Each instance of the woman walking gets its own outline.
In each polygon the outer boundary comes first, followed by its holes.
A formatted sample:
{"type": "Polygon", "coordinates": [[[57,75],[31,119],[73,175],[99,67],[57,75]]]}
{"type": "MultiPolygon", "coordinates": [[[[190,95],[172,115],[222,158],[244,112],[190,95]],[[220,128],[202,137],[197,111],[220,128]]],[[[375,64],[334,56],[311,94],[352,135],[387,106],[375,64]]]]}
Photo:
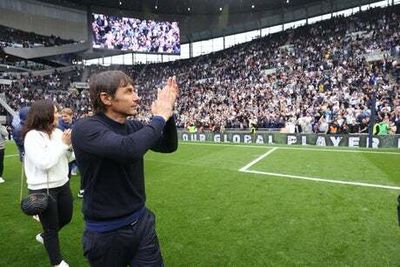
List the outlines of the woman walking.
{"type": "Polygon", "coordinates": [[[58,233],[63,227],[71,221],[73,209],[72,196],[69,183],[68,174],[68,164],[71,153],[71,131],[67,130],[63,132],[56,128],[58,120],[58,112],[57,108],[51,100],[39,100],[32,105],[23,129],[24,146],[25,150],[24,162],[28,188],[30,193],[39,192],[46,193],[49,189],[49,200],[47,208],[43,213],[39,214],[40,222],[43,228],[43,233],[37,235],[36,240],[44,244],[49,257],[51,265],[65,267],[69,266],[63,259],[61,254],[58,233]]]}

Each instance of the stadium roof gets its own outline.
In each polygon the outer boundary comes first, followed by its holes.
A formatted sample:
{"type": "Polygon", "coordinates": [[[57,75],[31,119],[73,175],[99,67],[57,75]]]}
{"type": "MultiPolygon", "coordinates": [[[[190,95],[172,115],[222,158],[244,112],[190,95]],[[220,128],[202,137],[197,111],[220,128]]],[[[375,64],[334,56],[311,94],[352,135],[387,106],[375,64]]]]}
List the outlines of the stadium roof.
{"type": "Polygon", "coordinates": [[[279,9],[281,8],[298,6],[299,7],[312,3],[321,2],[321,0],[71,0],[67,1],[63,0],[38,0],[41,1],[64,6],[86,8],[92,6],[97,7],[114,8],[126,10],[131,10],[137,12],[149,12],[162,14],[197,15],[217,15],[222,12],[229,12],[230,14],[245,13],[279,9]]]}
{"type": "MultiPolygon", "coordinates": [[[[157,20],[178,21],[181,32],[181,43],[185,44],[225,36],[257,30],[314,17],[363,5],[378,1],[379,0],[67,0],[34,0],[54,5],[109,15],[135,17],[142,19],[147,18],[157,20]]],[[[101,51],[89,50],[84,53],[83,58],[93,58],[105,56],[117,55],[122,52],[118,50],[101,51]]]]}

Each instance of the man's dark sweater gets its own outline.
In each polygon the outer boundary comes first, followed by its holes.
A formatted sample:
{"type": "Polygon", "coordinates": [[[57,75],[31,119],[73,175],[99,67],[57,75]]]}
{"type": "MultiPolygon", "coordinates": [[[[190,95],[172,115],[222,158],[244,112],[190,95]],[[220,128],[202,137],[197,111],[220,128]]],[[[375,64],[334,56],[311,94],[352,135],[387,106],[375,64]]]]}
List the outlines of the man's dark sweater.
{"type": "Polygon", "coordinates": [[[177,133],[174,119],[170,118],[166,123],[161,117],[155,117],[147,126],[137,121],[128,120],[123,124],[117,122],[103,114],[100,114],[77,121],[72,132],[72,143],[76,158],[79,163],[79,167],[84,186],[84,201],[82,209],[86,220],[93,220],[98,221],[118,219],[130,215],[144,206],[146,198],[145,191],[143,157],[149,149],[158,152],[168,153],[177,150],[177,133]]]}

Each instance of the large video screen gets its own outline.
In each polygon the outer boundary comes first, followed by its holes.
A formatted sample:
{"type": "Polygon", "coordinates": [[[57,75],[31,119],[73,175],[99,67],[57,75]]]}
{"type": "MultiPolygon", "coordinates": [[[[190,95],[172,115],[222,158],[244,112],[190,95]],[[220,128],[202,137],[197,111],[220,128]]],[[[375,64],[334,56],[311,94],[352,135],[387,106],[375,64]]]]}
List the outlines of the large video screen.
{"type": "Polygon", "coordinates": [[[149,53],[180,54],[180,31],[177,22],[173,22],[146,20],[142,20],[134,18],[110,16],[93,13],[92,20],[93,48],[108,49],[116,49],[126,51],[131,51],[149,53]]]}

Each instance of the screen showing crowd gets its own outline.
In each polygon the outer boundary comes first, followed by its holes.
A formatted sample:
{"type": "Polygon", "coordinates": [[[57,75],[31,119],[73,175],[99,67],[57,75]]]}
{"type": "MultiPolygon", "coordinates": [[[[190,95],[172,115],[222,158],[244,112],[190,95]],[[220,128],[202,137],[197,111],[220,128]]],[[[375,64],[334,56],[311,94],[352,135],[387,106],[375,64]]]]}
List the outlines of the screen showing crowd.
{"type": "Polygon", "coordinates": [[[93,48],[110,49],[116,49],[126,51],[132,51],[152,53],[180,54],[180,31],[177,22],[161,22],[150,20],[142,20],[134,18],[110,16],[92,13],[93,48]]]}

